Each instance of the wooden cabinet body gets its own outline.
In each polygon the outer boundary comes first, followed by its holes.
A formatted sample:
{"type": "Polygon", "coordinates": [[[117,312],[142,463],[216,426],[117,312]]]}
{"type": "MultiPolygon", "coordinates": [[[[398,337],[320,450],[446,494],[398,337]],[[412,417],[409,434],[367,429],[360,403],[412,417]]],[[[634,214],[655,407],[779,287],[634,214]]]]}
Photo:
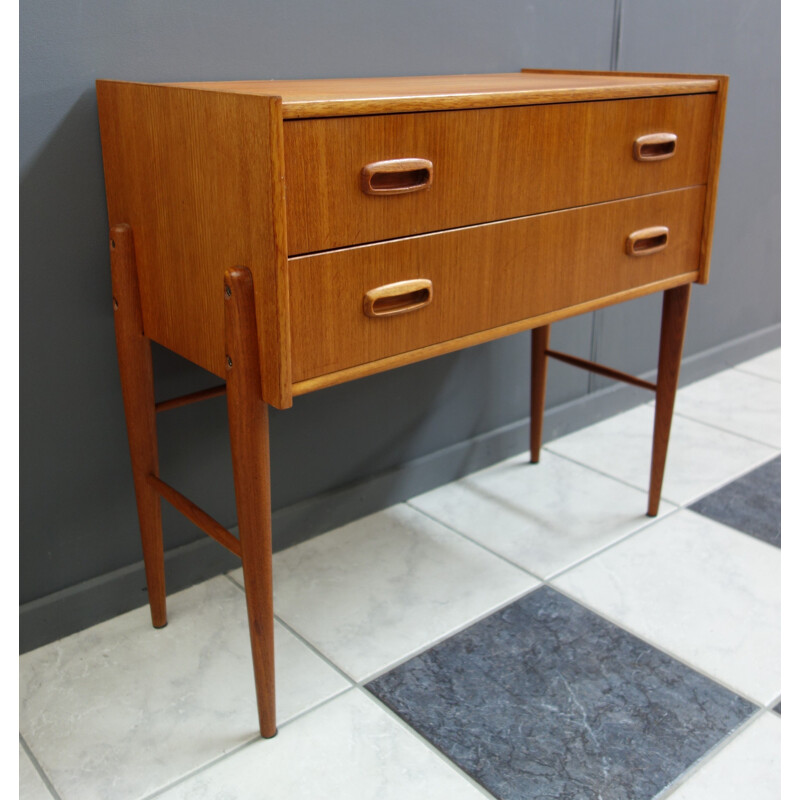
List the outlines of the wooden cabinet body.
{"type": "Polygon", "coordinates": [[[527,329],[532,329],[531,461],[539,460],[547,357],[555,357],[657,391],[649,514],[658,509],[691,283],[707,283],[727,86],[726,76],[524,71],[516,74],[332,80],[156,84],[98,81],[97,88],[109,214],[117,342],[153,622],[158,628],[166,619],[159,499],[166,499],[243,560],[262,735],[275,734],[267,404],[288,409],[294,396],[527,329]],[[154,406],[149,341],[159,343],[226,380],[240,536],[239,540],[158,477],[155,411],[216,394],[216,390],[154,406]],[[658,379],[655,384],[548,350],[550,322],[658,291],[665,292],[658,379]]]}
{"type": "Polygon", "coordinates": [[[129,223],[134,231],[145,335],[220,376],[225,375],[222,309],[218,299],[224,268],[245,264],[252,272],[256,296],[263,399],[278,408],[289,407],[294,395],[522,329],[642,293],[683,281],[707,280],[726,79],[718,77],[524,72],[518,74],[395,79],[248,82],[164,85],[98,82],[98,89],[110,223],[129,223]],[[433,280],[433,300],[425,307],[402,316],[365,318],[358,293],[418,276],[433,280]],[[429,187],[384,195],[363,192],[360,171],[370,163],[409,158],[427,159],[433,166],[429,187]],[[644,259],[625,256],[626,237],[637,229],[665,224],[673,219],[667,250],[644,259]],[[640,137],[665,132],[678,137],[667,158],[636,160],[633,146],[640,137]],[[335,325],[339,358],[314,351],[321,323],[335,325]],[[597,205],[667,192],[675,194],[601,209],[597,205]],[[597,263],[587,275],[587,257],[597,263]]]}

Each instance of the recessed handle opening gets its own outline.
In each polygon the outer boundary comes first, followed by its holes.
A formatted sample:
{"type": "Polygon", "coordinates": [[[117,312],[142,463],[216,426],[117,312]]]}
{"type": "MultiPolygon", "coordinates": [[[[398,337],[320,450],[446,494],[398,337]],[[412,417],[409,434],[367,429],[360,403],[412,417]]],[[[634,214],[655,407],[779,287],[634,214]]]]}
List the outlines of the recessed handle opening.
{"type": "Polygon", "coordinates": [[[432,183],[433,163],[427,159],[411,158],[403,158],[371,163],[363,167],[361,173],[361,188],[364,193],[370,195],[378,195],[401,194],[429,189],[432,183]]]}
{"type": "Polygon", "coordinates": [[[365,315],[372,317],[391,316],[416,310],[424,307],[431,302],[433,292],[432,281],[425,279],[415,279],[385,285],[369,291],[364,295],[363,308],[365,315]]]}
{"type": "Polygon", "coordinates": [[[629,235],[626,244],[626,251],[628,255],[637,257],[642,256],[651,255],[665,250],[668,244],[669,230],[666,226],[656,226],[650,228],[642,229],[634,232],[629,235]]]}
{"type": "Polygon", "coordinates": [[[656,133],[643,136],[636,139],[634,143],[634,158],[639,161],[658,161],[668,159],[675,155],[677,143],[677,135],[670,133],[656,133]]]}

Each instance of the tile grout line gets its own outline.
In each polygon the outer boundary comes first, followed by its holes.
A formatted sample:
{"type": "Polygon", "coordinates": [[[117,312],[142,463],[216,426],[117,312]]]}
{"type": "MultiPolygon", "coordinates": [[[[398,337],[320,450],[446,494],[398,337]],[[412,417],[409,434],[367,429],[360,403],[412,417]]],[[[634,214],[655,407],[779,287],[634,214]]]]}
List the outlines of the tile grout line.
{"type": "MultiPolygon", "coordinates": [[[[399,660],[388,665],[375,674],[371,674],[361,681],[353,678],[323,653],[303,635],[275,613],[274,618],[338,673],[346,679],[350,685],[341,692],[303,711],[281,724],[280,728],[296,721],[349,691],[356,690],[367,697],[384,713],[401,723],[402,727],[420,741],[441,760],[490,798],[495,798],[456,764],[366,688],[366,684],[395,668],[406,661],[417,656],[463,630],[478,620],[472,620],[466,624],[464,628],[448,632],[444,637],[426,645],[423,649],[404,656],[399,660]]],[[[519,599],[520,595],[509,600],[507,604],[490,610],[485,614],[488,616],[519,599]]],[[[240,591],[244,591],[243,587],[228,573],[224,574],[240,591]]],[[[529,586],[524,593],[531,591],[529,586]]],[[[217,760],[223,760],[227,754],[217,760]]],[[[177,783],[181,782],[186,778],[181,778],[177,783]]],[[[149,796],[143,800],[152,800],[149,796]]]]}
{"type": "Polygon", "coordinates": [[[573,457],[559,452],[556,450],[551,449],[551,444],[556,444],[559,440],[557,439],[542,446],[542,448],[551,455],[587,469],[606,478],[613,480],[622,485],[647,495],[647,490],[628,481],[605,471],[593,465],[588,464],[573,457]]]}
{"type": "MultiPolygon", "coordinates": [[[[346,680],[349,686],[336,694],[289,718],[283,722],[282,726],[292,722],[330,700],[359,685],[359,683],[333,661],[321,650],[275,612],[273,612],[273,618],[309,649],[329,667],[335,671],[338,675],[346,680]]],[[[244,587],[235,580],[228,572],[224,574],[244,595],[244,587]]]]}
{"type": "Polygon", "coordinates": [[[262,739],[259,735],[240,743],[230,750],[187,772],[181,776],[160,787],[147,795],[141,796],[135,800],[152,800],[160,796],[184,782],[197,775],[211,768],[225,760],[231,756],[257,743],[262,739]]]}
{"type": "MultiPolygon", "coordinates": [[[[413,506],[417,510],[455,533],[530,575],[538,580],[544,585],[556,591],[612,624],[632,635],[689,668],[746,700],[758,708],[770,710],[770,704],[774,705],[778,701],[773,698],[768,704],[764,704],[734,688],[716,676],[701,669],[647,638],[578,599],[559,587],[554,586],[552,582],[571,571],[648,529],[653,525],[681,511],[691,511],[689,505],[756,470],[782,454],[779,448],[776,452],[710,489],[706,493],[693,498],[681,504],[671,503],[673,508],[619,539],[596,551],[560,571],[543,578],[491,549],[448,524],[413,506]]],[[[630,485],[612,476],[605,476],[624,484],[630,485]]],[[[552,454],[564,458],[569,458],[556,453],[552,454]]],[[[573,462],[581,466],[588,466],[577,462],[573,462]]],[[[414,502],[412,497],[406,504],[414,502]]],[[[642,492],[638,487],[630,487],[642,492]]],[[[597,469],[598,474],[606,475],[597,469]]]]}
{"type": "Polygon", "coordinates": [[[770,713],[768,708],[761,708],[747,718],[710,748],[698,759],[670,783],[661,790],[652,800],[664,800],[673,795],[707,764],[716,757],[753,725],[764,715],[770,713]]]}
{"type": "MultiPolygon", "coordinates": [[[[331,696],[280,724],[277,736],[282,729],[297,722],[301,718],[329,704],[351,691],[355,691],[367,697],[381,710],[390,717],[401,723],[404,728],[436,754],[440,760],[444,761],[454,770],[471,783],[475,783],[471,777],[462,771],[460,767],[450,760],[437,748],[398,716],[360,683],[355,683],[347,675],[350,685],[343,690],[331,696]]],[[[257,745],[261,742],[268,741],[259,735],[239,744],[239,745],[162,786],[151,793],[141,797],[137,800],[154,800],[194,777],[215,767],[232,756],[237,754],[247,748],[257,745]]],[[[487,797],[495,799],[494,795],[486,794],[486,790],[480,787],[487,797]]],[[[60,799],[56,794],[56,800],[60,799]]],[[[371,678],[363,683],[369,682],[371,678]]]]}
{"type": "MultiPolygon", "coordinates": [[[[413,505],[413,497],[403,503],[419,513],[538,581],[539,585],[471,620],[463,626],[449,632],[443,637],[425,645],[422,649],[405,655],[401,659],[360,681],[354,679],[337,665],[285,620],[276,614],[274,618],[348,682],[349,687],[322,702],[315,705],[284,722],[281,727],[294,722],[352,689],[356,689],[380,709],[401,724],[403,728],[452,769],[487,797],[494,798],[487,790],[366,688],[366,684],[506,607],[530,592],[545,586],[564,595],[598,616],[674,659],[685,666],[751,703],[756,711],[749,718],[718,742],[653,799],[662,800],[684,783],[707,762],[765,713],[770,713],[772,708],[748,697],[719,679],[700,669],[606,616],[552,585],[551,581],[682,510],[688,510],[688,503],[692,503],[752,471],[775,457],[774,452],[762,462],[685,503],[668,502],[673,506],[667,513],[651,519],[621,538],[579,560],[562,570],[543,578],[467,536],[454,528],[413,505]]],[[[568,460],[643,493],[642,489],[568,457],[549,451],[554,455],[568,460]]],[[[243,592],[243,587],[226,572],[226,577],[243,592]]],[[[227,757],[229,753],[201,768],[209,767],[227,757]]],[[[692,420],[704,425],[700,420],[692,420]]],[[[177,782],[182,782],[188,775],[177,782]]]]}
{"type": "Polygon", "coordinates": [[[720,490],[728,485],[745,477],[756,470],[766,465],[776,458],[781,456],[782,452],[779,448],[772,453],[762,459],[755,462],[750,466],[740,472],[735,473],[732,477],[715,485],[703,493],[687,501],[680,506],[682,509],[691,510],[691,506],[710,495],[720,490]]]}
{"type": "MultiPolygon", "coordinates": [[[[348,682],[348,687],[288,719],[281,724],[281,728],[293,723],[351,690],[356,689],[365,695],[385,713],[401,722],[404,727],[441,759],[489,797],[493,797],[487,790],[475,781],[436,747],[370,692],[365,685],[378,677],[391,671],[401,664],[415,657],[519,600],[522,596],[543,586],[567,596],[572,600],[602,618],[659,650],[672,658],[752,703],[757,709],[752,718],[757,718],[770,709],[735,690],[723,682],[686,662],[607,617],[553,586],[550,582],[657,523],[686,508],[687,504],[678,504],[667,501],[674,507],[665,514],[650,520],[621,538],[579,560],[562,570],[543,578],[485,546],[440,520],[435,518],[413,505],[413,497],[404,504],[464,539],[526,574],[539,582],[538,586],[531,588],[496,607],[490,608],[483,614],[454,629],[441,638],[426,644],[422,649],[405,655],[399,660],[384,667],[378,672],[360,681],[354,679],[286,621],[275,613],[274,618],[327,665],[348,682]]],[[[148,796],[145,800],[156,797],[176,785],[205,770],[210,768],[243,749],[260,741],[260,736],[251,740],[213,760],[148,796]]],[[[544,446],[555,457],[565,459],[594,472],[645,494],[644,490],[612,475],[553,451],[544,446]]],[[[715,746],[690,768],[689,773],[717,752],[720,746],[715,746]]],[[[228,572],[224,576],[244,594],[244,588],[228,572]]],[[[721,741],[726,743],[738,733],[741,727],[721,741]]],[[[758,467],[753,467],[742,473],[743,475],[758,467]]],[[[724,485],[736,479],[735,477],[726,481],[724,485]]],[[[774,458],[776,454],[772,454],[767,460],[774,458]]],[[[692,420],[701,424],[707,424],[697,420],[692,420]]],[[[715,491],[717,486],[706,494],[715,491]]],[[[688,502],[695,502],[698,497],[688,502]]]]}
{"type": "MultiPolygon", "coordinates": [[[[739,437],[773,450],[773,452],[756,460],[746,467],[729,477],[685,501],[671,500],[665,496],[661,500],[679,509],[688,509],[690,505],[734,481],[763,466],[781,455],[781,448],[744,437],[739,437]]],[[[549,449],[549,443],[542,448],[552,455],[587,469],[627,487],[634,489],[646,495],[649,491],[627,481],[568,455],[549,449]]],[[[740,435],[710,426],[706,426],[736,436],[740,435]]],[[[707,425],[699,421],[692,419],[696,424],[707,425]]],[[[414,497],[405,502],[412,502],[414,497]]],[[[669,462],[666,469],[669,470],[669,462]]],[[[660,519],[660,516],[654,519],[660,519]]]]}
{"type": "MultiPolygon", "coordinates": [[[[606,547],[547,579],[540,578],[528,570],[481,545],[475,542],[489,553],[498,556],[511,565],[522,569],[541,583],[533,591],[545,586],[567,598],[609,623],[671,658],[688,669],[702,676],[751,704],[754,708],[753,712],[730,732],[724,736],[692,764],[671,783],[655,796],[652,800],[662,800],[678,788],[706,763],[764,714],[773,713],[772,708],[777,703],[779,698],[773,698],[766,704],[756,700],[718,677],[689,662],[617,621],[609,617],[550,583],[550,579],[559,577],[571,569],[629,538],[655,523],[682,510],[689,510],[682,506],[677,506],[663,517],[654,518],[651,522],[606,547]]],[[[398,719],[431,748],[451,763],[444,754],[378,698],[373,696],[373,700],[398,719]]],[[[378,674],[388,673],[398,665],[415,657],[414,653],[378,674]]],[[[468,627],[490,616],[496,612],[491,612],[469,623],[468,627]]],[[[472,542],[469,537],[445,524],[448,529],[472,542]]],[[[376,675],[365,682],[373,680],[380,675],[376,675]]],[[[359,684],[370,696],[363,684],[359,684]]],[[[426,512],[415,509],[428,516],[426,512]]],[[[462,629],[451,635],[457,635],[462,629]]],[[[436,522],[443,523],[431,517],[436,522]]]]}
{"type": "MultiPolygon", "coordinates": [[[[362,687],[366,684],[451,637],[461,632],[471,625],[485,618],[515,602],[538,586],[527,586],[520,592],[496,605],[489,608],[479,616],[471,619],[462,625],[457,626],[441,636],[381,668],[377,671],[369,673],[365,678],[359,680],[353,677],[334,662],[293,626],[277,614],[273,615],[284,627],[350,683],[350,688],[362,687]]],[[[291,718],[291,722],[314,709],[310,708],[291,718]]],[[[240,591],[244,591],[242,586],[227,574],[225,575],[235,584],[240,591]]],[[[508,561],[511,566],[519,567],[508,561]]]]}
{"type": "Polygon", "coordinates": [[[20,731],[19,736],[19,741],[22,748],[28,757],[37,773],[42,780],[45,786],[55,800],[61,800],[60,796],[30,747],[20,731]]]}
{"type": "Polygon", "coordinates": [[[751,704],[758,710],[768,710],[769,705],[761,702],[729,684],[723,679],[688,661],[668,649],[663,645],[655,642],[642,634],[631,629],[625,624],[608,616],[603,612],[589,605],[584,601],[574,596],[563,588],[546,584],[551,589],[566,597],[570,600],[604,620],[643,642],[658,651],[668,656],[689,669],[699,674],[751,704]]]}
{"type": "Polygon", "coordinates": [[[685,412],[675,410],[672,415],[687,419],[699,424],[704,425],[709,428],[738,437],[747,441],[777,450],[781,449],[780,445],[776,445],[770,442],[755,438],[742,433],[736,432],[704,420],[698,419],[685,412]]]}
{"type": "MultiPolygon", "coordinates": [[[[252,738],[239,744],[227,752],[190,771],[159,788],[153,792],[136,800],[153,800],[193,777],[214,767],[230,757],[249,747],[255,746],[262,742],[268,742],[272,739],[265,739],[258,734],[252,738]]],[[[282,723],[279,727],[277,737],[281,730],[312,711],[317,710],[339,698],[346,693],[359,687],[352,685],[342,691],[338,692],[282,723]]]]}
{"type": "Polygon", "coordinates": [[[608,550],[656,523],[682,509],[676,506],[669,510],[662,516],[650,518],[638,527],[612,542],[559,570],[545,577],[539,575],[504,555],[493,550],[487,545],[470,537],[450,524],[439,519],[427,512],[412,505],[414,510],[478,547],[508,564],[520,570],[541,583],[545,584],[600,554],[608,550]]]}
{"type": "MultiPolygon", "coordinates": [[[[719,678],[692,664],[659,644],[632,630],[624,624],[609,617],[563,589],[552,584],[552,580],[561,577],[569,571],[589,561],[601,552],[605,552],[640,533],[654,524],[682,510],[687,510],[682,507],[677,507],[663,517],[654,518],[652,523],[636,530],[616,542],[611,543],[601,551],[592,554],[582,561],[571,566],[555,574],[549,578],[540,578],[528,570],[498,554],[479,543],[473,542],[481,548],[523,571],[540,581],[540,585],[530,591],[534,591],[542,586],[546,586],[562,595],[606,621],[638,639],[697,673],[702,675],[717,684],[746,700],[759,709],[767,708],[768,706],[736,689],[719,678]]],[[[486,618],[495,612],[491,611],[456,631],[453,635],[486,618]]],[[[439,522],[454,533],[472,542],[466,535],[446,524],[439,522]]],[[[411,655],[393,666],[397,666],[415,656],[411,655]]],[[[498,610],[506,606],[501,606],[498,610]]]]}
{"type": "MultiPolygon", "coordinates": [[[[376,671],[371,673],[362,681],[358,682],[359,687],[384,675],[412,659],[422,654],[466,630],[470,627],[499,612],[541,587],[538,585],[526,587],[515,595],[487,609],[476,616],[454,628],[430,642],[404,655],[376,671]]],[[[542,583],[538,578],[538,584],[542,583]]]]}
{"type": "MultiPolygon", "coordinates": [[[[490,793],[366,688],[366,684],[517,601],[526,594],[544,586],[565,596],[596,615],[669,656],[690,669],[704,676],[753,704],[756,708],[753,714],[711,748],[682,774],[655,796],[654,800],[662,800],[673,793],[725,747],[765,714],[770,712],[779,699],[775,697],[766,705],[749,698],[716,677],[705,672],[594,609],[555,586],[550,582],[682,510],[690,510],[687,503],[692,503],[745,475],[780,455],[782,451],[774,445],[695,419],[683,412],[676,415],[717,430],[772,448],[776,451],[762,461],[684,504],[668,502],[674,507],[664,514],[649,520],[629,533],[546,578],[539,576],[413,505],[411,498],[403,503],[459,536],[535,579],[539,584],[506,601],[414,652],[361,681],[355,680],[277,614],[275,619],[348,683],[347,687],[283,722],[281,728],[288,726],[308,714],[335,700],[353,689],[357,690],[396,721],[461,776],[488,797],[494,798],[490,793]]],[[[261,736],[246,741],[146,796],[141,800],[151,800],[192,777],[211,768],[244,749],[261,741],[261,736]]],[[[57,800],[61,798],[20,732],[19,738],[21,746],[50,793],[57,800]]],[[[643,489],[602,471],[545,447],[551,455],[561,458],[643,493],[643,489]]],[[[737,371],[779,384],[779,381],[742,370],[737,371]]],[[[243,587],[227,572],[225,576],[243,593],[243,587]]]]}
{"type": "MultiPolygon", "coordinates": [[[[757,707],[759,716],[761,710],[769,710],[770,704],[774,705],[778,701],[773,698],[766,705],[746,695],[714,675],[690,663],[659,644],[638,633],[577,598],[564,589],[553,585],[552,581],[559,579],[567,573],[628,540],[661,521],[683,511],[697,514],[689,506],[761,467],[776,457],[775,453],[722,483],[715,486],[705,493],[682,504],[673,504],[674,508],[662,516],[654,517],[652,521],[622,538],[591,554],[584,559],[542,580],[545,585],[567,597],[608,622],[613,624],[689,668],[720,685],[757,707]]],[[[730,528],[740,534],[750,536],[752,535],[730,528]]],[[[777,456],[782,453],[778,449],[777,456]]]]}
{"type": "Polygon", "coordinates": [[[398,714],[364,686],[360,686],[359,691],[381,710],[397,722],[416,739],[426,746],[428,750],[433,752],[436,756],[486,797],[497,800],[496,796],[490,792],[468,773],[425,737],[398,714]]]}
{"type": "Polygon", "coordinates": [[[753,377],[757,377],[774,383],[781,384],[781,378],[774,378],[750,371],[742,368],[739,365],[729,368],[748,375],[753,377]]]}
{"type": "MultiPolygon", "coordinates": [[[[562,570],[543,578],[471,538],[465,534],[413,505],[412,498],[404,504],[465,540],[475,545],[539,582],[538,586],[531,588],[496,607],[488,609],[486,613],[474,618],[438,639],[386,666],[362,680],[355,680],[286,621],[276,614],[274,618],[348,682],[349,687],[318,704],[314,705],[282,723],[281,728],[292,723],[338,697],[353,688],[357,688],[367,695],[387,713],[401,720],[408,729],[449,764],[461,772],[460,768],[452,762],[436,747],[412,728],[366,689],[365,685],[378,677],[391,671],[401,664],[432,648],[512,604],[528,593],[544,586],[565,596],[605,620],[667,655],[685,666],[751,703],[757,709],[752,718],[758,717],[771,708],[745,695],[718,678],[700,669],[653,642],[613,620],[565,592],[552,585],[552,581],[663,520],[682,510],[688,510],[687,504],[670,503],[673,507],[667,513],[651,519],[621,538],[579,560],[562,570]]],[[[644,493],[641,489],[579,462],[573,462],[618,482],[644,493]]],[[[224,574],[243,593],[243,587],[228,573],[224,574]]],[[[209,766],[228,757],[229,753],[204,766],[209,766]]],[[[758,464],[741,473],[740,477],[757,468],[758,464]]],[[[725,485],[738,478],[732,477],[720,485],[725,485]]],[[[732,733],[721,741],[726,742],[732,738],[732,733]]],[[[551,453],[555,456],[572,460],[557,453],[551,453]]],[[[707,754],[696,763],[704,762],[707,754]]],[[[772,454],[765,462],[776,456],[772,454]]],[[[706,493],[712,493],[719,486],[706,493]]],[[[687,502],[695,502],[699,497],[687,502]]],[[[709,752],[717,752],[715,747],[709,752]]],[[[184,776],[179,782],[190,776],[184,776]]]]}
{"type": "Polygon", "coordinates": [[[567,566],[549,575],[545,580],[549,584],[571,571],[585,564],[591,560],[626,542],[633,537],[677,514],[681,511],[686,509],[681,506],[673,504],[672,508],[668,509],[656,517],[648,518],[644,524],[618,539],[609,543],[567,566]]]}
{"type": "MultiPolygon", "coordinates": [[[[673,792],[734,739],[764,714],[771,712],[778,699],[773,698],[766,704],[757,701],[715,676],[675,655],[661,645],[651,641],[588,605],[552,584],[551,581],[634,536],[655,524],[683,510],[690,510],[687,504],[675,504],[667,513],[652,519],[628,534],[558,572],[554,573],[546,578],[541,578],[536,574],[476,541],[467,535],[413,505],[413,498],[406,502],[415,510],[483,549],[487,552],[498,557],[540,581],[540,585],[535,590],[544,586],[565,596],[580,606],[673,659],[688,669],[702,676],[750,703],[754,708],[754,712],[715,744],[658,794],[652,800],[661,800],[673,792]]],[[[738,476],[728,480],[705,493],[709,494],[756,469],[759,465],[751,467],[738,476]]],[[[775,457],[773,453],[763,464],[775,457]]],[[[687,502],[694,503],[700,498],[695,498],[687,502]]],[[[491,616],[492,611],[481,619],[491,616]]],[[[392,710],[388,709],[391,714],[398,716],[392,710]]],[[[430,747],[438,751],[432,744],[428,743],[430,747]]],[[[410,660],[413,655],[404,660],[410,660]]],[[[375,698],[376,702],[380,703],[379,699],[375,698]]],[[[392,671],[390,667],[386,672],[392,671]]]]}

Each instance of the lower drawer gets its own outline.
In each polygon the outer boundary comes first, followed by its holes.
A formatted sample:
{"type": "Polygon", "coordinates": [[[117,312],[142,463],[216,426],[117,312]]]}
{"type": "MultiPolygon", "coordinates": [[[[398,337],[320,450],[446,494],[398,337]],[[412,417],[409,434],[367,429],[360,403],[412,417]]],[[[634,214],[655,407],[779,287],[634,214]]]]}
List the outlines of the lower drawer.
{"type": "Polygon", "coordinates": [[[695,187],[664,193],[305,256],[290,259],[291,344],[293,383],[613,295],[698,269],[706,187],[695,187]]]}

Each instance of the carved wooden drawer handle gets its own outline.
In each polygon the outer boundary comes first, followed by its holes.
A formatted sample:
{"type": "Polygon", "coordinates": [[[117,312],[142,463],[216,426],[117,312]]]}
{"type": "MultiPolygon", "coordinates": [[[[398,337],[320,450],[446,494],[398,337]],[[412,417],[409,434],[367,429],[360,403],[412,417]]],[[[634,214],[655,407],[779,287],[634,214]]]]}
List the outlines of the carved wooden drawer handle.
{"type": "Polygon", "coordinates": [[[626,251],[629,256],[646,256],[661,252],[666,249],[668,243],[669,229],[664,226],[656,226],[639,230],[632,233],[628,236],[626,244],[626,251]]]}
{"type": "Polygon", "coordinates": [[[370,163],[363,167],[361,173],[361,188],[364,193],[370,195],[379,195],[402,194],[429,189],[432,183],[433,163],[427,159],[413,158],[403,158],[370,163]]]}
{"type": "Polygon", "coordinates": [[[634,158],[638,161],[658,161],[670,158],[675,154],[677,143],[677,135],[670,133],[657,133],[641,136],[634,141],[634,158]]]}
{"type": "Polygon", "coordinates": [[[368,291],[365,295],[363,301],[363,309],[366,316],[373,317],[391,316],[416,310],[422,308],[431,302],[433,293],[432,281],[425,279],[414,279],[388,284],[368,291]]]}

